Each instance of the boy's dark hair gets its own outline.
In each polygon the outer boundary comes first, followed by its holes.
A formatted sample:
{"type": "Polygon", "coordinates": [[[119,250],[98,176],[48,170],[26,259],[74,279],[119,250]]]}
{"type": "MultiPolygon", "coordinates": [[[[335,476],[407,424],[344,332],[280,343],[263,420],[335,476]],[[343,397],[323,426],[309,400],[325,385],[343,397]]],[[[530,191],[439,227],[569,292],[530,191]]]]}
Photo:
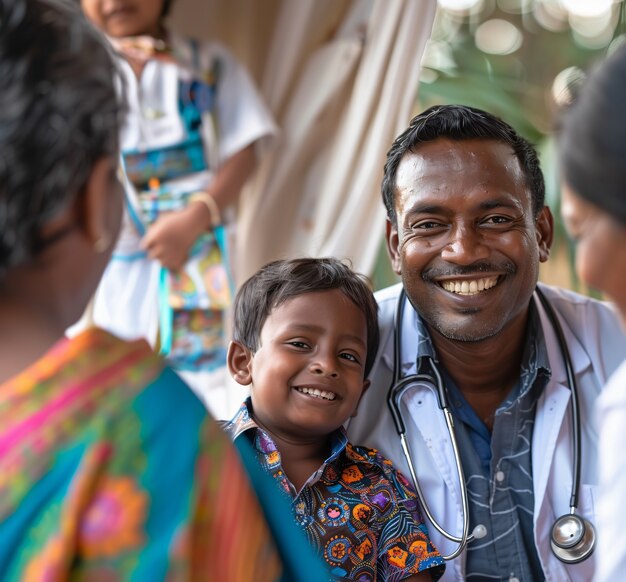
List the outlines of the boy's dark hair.
{"type": "Polygon", "coordinates": [[[409,152],[416,152],[420,144],[442,138],[458,141],[476,139],[495,140],[509,145],[518,160],[532,195],[533,212],[536,217],[544,206],[545,196],[545,185],[536,150],[531,143],[521,136],[509,125],[499,118],[487,112],[473,107],[458,105],[437,105],[427,109],[412,119],[409,126],[393,143],[387,154],[382,185],[382,194],[388,218],[395,227],[396,216],[394,207],[397,169],[403,157],[409,152]]]}
{"type": "Polygon", "coordinates": [[[379,335],[377,314],[378,308],[376,301],[365,277],[354,272],[349,266],[334,258],[303,258],[299,259],[274,261],[265,266],[243,284],[236,295],[234,303],[233,339],[254,352],[259,348],[262,328],[271,311],[286,301],[306,293],[338,289],[362,311],[365,317],[367,332],[367,355],[365,365],[365,376],[371,370],[378,347],[379,335]]]}
{"type": "Polygon", "coordinates": [[[41,243],[38,239],[41,226],[73,202],[90,175],[95,162],[104,155],[116,155],[121,111],[115,85],[116,70],[106,40],[84,17],[77,2],[70,0],[0,0],[0,276],[13,267],[24,263],[38,253],[41,243]]]}

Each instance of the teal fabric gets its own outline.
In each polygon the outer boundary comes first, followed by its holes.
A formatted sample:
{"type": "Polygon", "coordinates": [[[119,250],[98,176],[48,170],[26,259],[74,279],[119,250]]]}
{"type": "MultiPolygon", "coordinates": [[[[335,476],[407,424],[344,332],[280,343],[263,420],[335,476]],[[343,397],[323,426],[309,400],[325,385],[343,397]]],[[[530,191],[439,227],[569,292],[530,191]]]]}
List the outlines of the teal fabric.
{"type": "Polygon", "coordinates": [[[287,498],[279,489],[271,476],[263,470],[254,454],[250,443],[244,438],[239,438],[234,441],[260,503],[282,561],[284,570],[281,582],[319,582],[330,579],[330,574],[321,559],[317,555],[296,523],[292,516],[291,508],[287,498]]]}

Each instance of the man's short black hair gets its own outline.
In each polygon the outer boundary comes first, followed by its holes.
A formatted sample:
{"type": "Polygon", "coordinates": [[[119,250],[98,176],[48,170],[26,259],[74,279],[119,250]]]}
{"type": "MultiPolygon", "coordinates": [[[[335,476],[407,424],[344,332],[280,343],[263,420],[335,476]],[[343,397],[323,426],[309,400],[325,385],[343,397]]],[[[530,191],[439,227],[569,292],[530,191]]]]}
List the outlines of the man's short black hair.
{"type": "Polygon", "coordinates": [[[496,116],[476,108],[459,105],[436,105],[426,110],[412,119],[409,126],[394,142],[388,152],[382,184],[382,194],[388,218],[396,226],[395,201],[396,177],[398,166],[405,155],[418,149],[420,144],[442,138],[460,141],[474,139],[493,140],[510,145],[519,162],[532,196],[533,212],[536,217],[545,205],[545,185],[536,150],[531,143],[517,133],[512,127],[496,116]]]}
{"type": "Polygon", "coordinates": [[[378,348],[379,336],[377,312],[378,306],[366,278],[356,273],[348,266],[339,260],[332,258],[302,258],[289,260],[279,260],[267,264],[241,286],[234,300],[233,339],[254,352],[258,349],[263,325],[273,309],[279,306],[288,300],[307,293],[338,289],[363,312],[366,322],[367,336],[366,340],[367,352],[365,367],[365,376],[370,372],[378,348]]]}

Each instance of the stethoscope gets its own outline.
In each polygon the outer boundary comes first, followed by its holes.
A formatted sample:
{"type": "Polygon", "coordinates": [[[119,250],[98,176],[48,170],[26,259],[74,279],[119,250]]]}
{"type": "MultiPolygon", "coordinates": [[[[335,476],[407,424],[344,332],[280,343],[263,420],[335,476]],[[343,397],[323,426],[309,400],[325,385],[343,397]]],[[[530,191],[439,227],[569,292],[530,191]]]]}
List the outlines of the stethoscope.
{"type": "MultiPolygon", "coordinates": [[[[394,360],[393,381],[389,390],[387,400],[400,440],[412,479],[423,509],[429,520],[437,531],[446,538],[458,544],[457,548],[451,554],[444,556],[444,560],[451,560],[460,555],[468,544],[487,535],[487,528],[480,523],[469,533],[468,493],[454,429],[454,423],[448,404],[447,394],[437,364],[429,357],[430,373],[419,373],[401,377],[401,327],[406,301],[406,294],[403,288],[399,298],[396,312],[394,338],[394,360]],[[460,537],[453,535],[445,530],[435,519],[428,506],[418,481],[406,435],[406,428],[400,407],[401,400],[406,391],[413,385],[422,382],[435,386],[439,407],[443,413],[452,446],[461,493],[463,522],[463,529],[460,537]]],[[[590,522],[576,513],[580,487],[581,433],[578,391],[569,354],[561,326],[552,307],[538,286],[535,291],[555,332],[565,367],[568,385],[571,391],[571,408],[573,427],[572,433],[573,455],[573,477],[570,500],[570,511],[556,519],[551,529],[551,549],[555,556],[564,563],[575,564],[588,558],[594,551],[596,539],[595,528],[590,522]]]]}

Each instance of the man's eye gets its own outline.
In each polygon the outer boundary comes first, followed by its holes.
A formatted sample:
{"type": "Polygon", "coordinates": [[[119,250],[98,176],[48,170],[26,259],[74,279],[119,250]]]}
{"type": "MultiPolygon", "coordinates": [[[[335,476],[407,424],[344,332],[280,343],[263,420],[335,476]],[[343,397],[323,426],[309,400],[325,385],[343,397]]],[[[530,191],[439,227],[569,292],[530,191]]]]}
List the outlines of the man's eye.
{"type": "Polygon", "coordinates": [[[346,359],[350,361],[352,361],[356,363],[359,363],[359,359],[354,355],[350,353],[344,353],[340,354],[340,356],[341,358],[346,359]]]}
{"type": "Polygon", "coordinates": [[[487,218],[484,222],[490,224],[506,224],[510,222],[511,222],[511,218],[506,216],[496,215],[497,216],[492,216],[487,218]]]}
{"type": "Polygon", "coordinates": [[[441,223],[434,221],[424,221],[413,224],[411,227],[412,229],[425,230],[440,228],[443,226],[441,223]]]}

